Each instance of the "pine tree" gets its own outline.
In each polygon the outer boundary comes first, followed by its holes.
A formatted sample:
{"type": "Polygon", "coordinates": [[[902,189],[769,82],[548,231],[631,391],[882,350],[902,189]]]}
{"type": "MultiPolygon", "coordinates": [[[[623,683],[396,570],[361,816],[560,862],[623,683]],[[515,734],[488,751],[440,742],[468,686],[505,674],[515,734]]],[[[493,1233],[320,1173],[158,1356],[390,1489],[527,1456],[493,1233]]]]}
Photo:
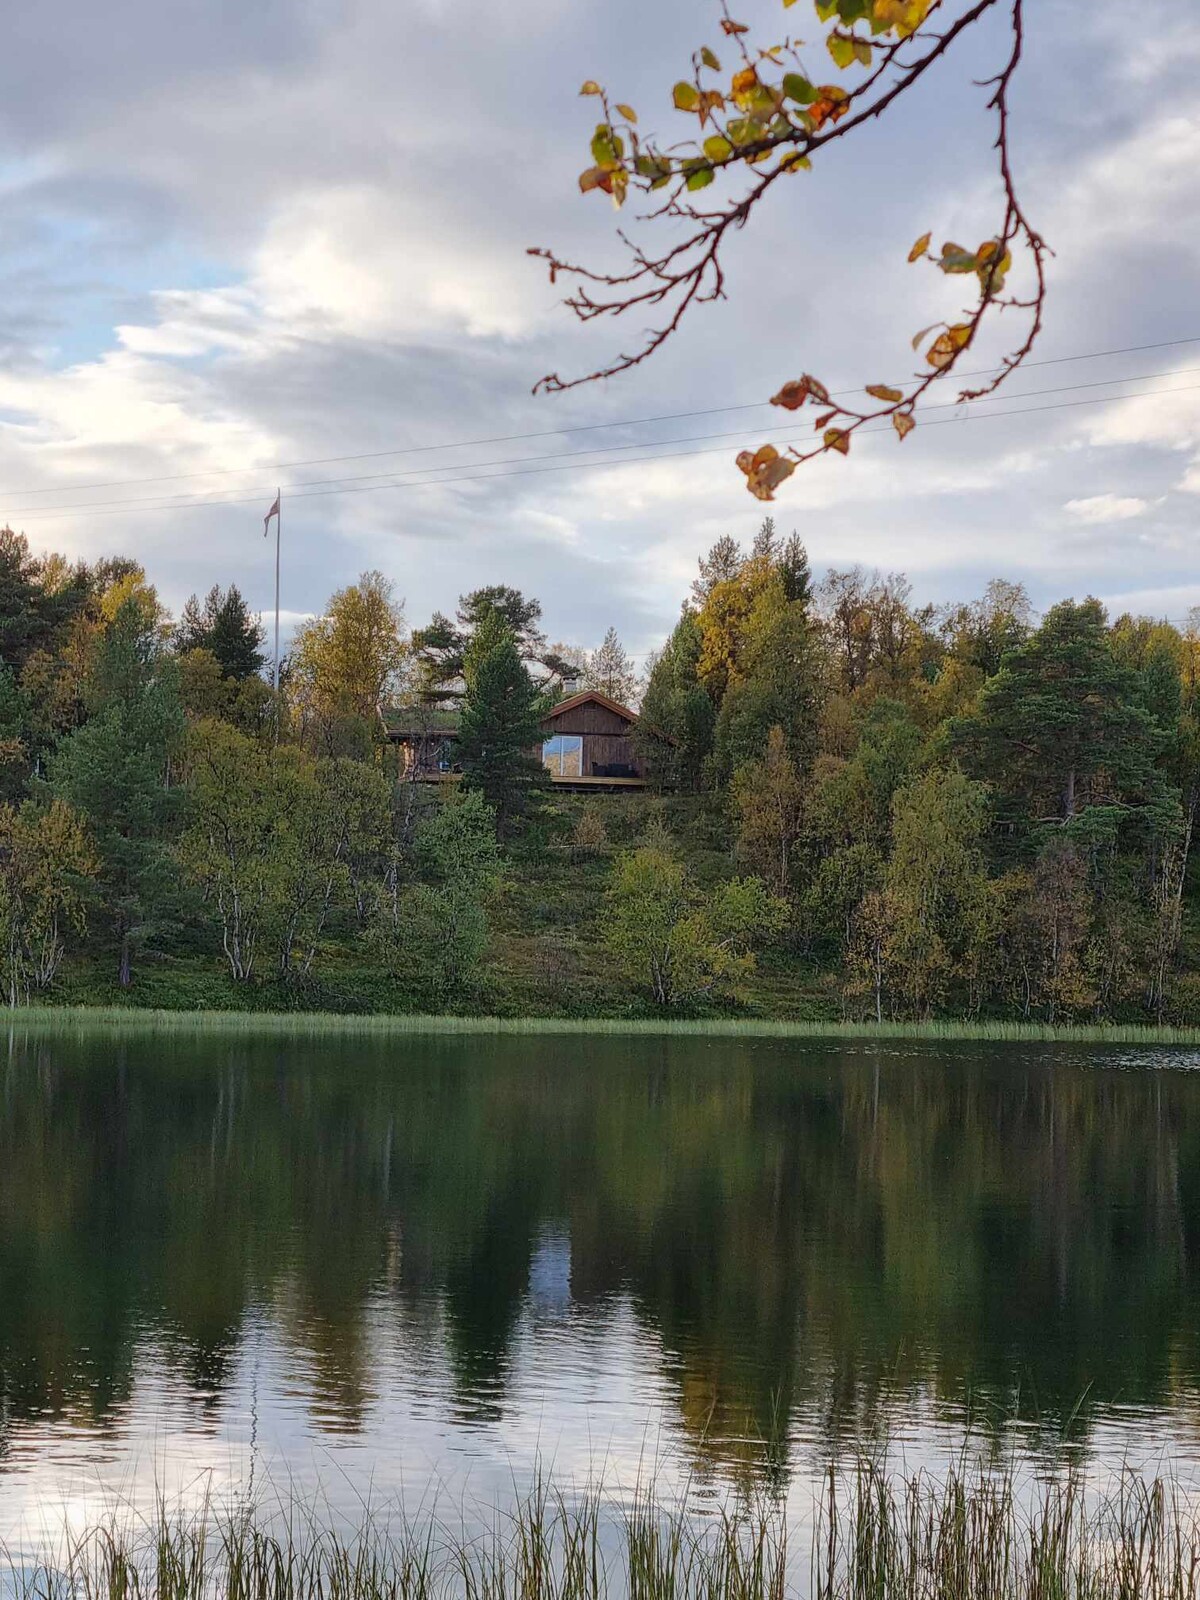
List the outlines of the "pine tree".
{"type": "Polygon", "coordinates": [[[499,610],[482,615],[463,661],[463,675],[466,687],[460,720],[458,750],[466,788],[478,790],[495,813],[499,838],[508,838],[531,809],[537,790],[546,782],[540,755],[542,736],[541,722],[547,707],[522,660],[515,635],[499,610]]]}
{"type": "Polygon", "coordinates": [[[414,633],[412,641],[414,656],[424,673],[431,698],[457,697],[464,670],[466,655],[479,628],[492,614],[498,614],[514,638],[520,660],[537,672],[542,686],[574,676],[577,667],[558,649],[548,643],[541,625],[541,603],[506,585],[490,585],[461,596],[455,622],[438,612],[427,627],[414,633]]]}
{"type": "Polygon", "coordinates": [[[982,692],[977,715],[952,725],[951,741],[980,776],[993,780],[998,792],[1020,802],[1028,820],[1070,822],[1090,806],[1123,808],[1151,797],[1156,781],[1154,758],[1163,746],[1163,736],[1141,701],[1137,674],[1114,657],[1101,604],[1091,598],[1082,603],[1064,602],[1050,609],[1034,636],[1005,658],[1005,664],[982,692]]]}
{"type": "Polygon", "coordinates": [[[633,664],[620,641],[615,628],[610,626],[600,647],[588,655],[584,677],[585,687],[602,693],[621,704],[629,704],[636,698],[638,683],[633,664]]]}

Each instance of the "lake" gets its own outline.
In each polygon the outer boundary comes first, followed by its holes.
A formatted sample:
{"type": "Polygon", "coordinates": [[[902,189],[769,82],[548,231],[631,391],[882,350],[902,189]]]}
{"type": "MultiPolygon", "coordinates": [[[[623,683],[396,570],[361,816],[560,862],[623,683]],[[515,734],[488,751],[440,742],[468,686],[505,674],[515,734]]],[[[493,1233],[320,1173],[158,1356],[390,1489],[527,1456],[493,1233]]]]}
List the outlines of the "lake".
{"type": "Polygon", "coordinates": [[[1194,1472],[1200,1434],[1200,1057],[1168,1050],[553,1036],[284,1039],[241,1035],[10,1032],[0,1076],[0,1537],[18,1547],[48,1528],[168,1496],[318,1495],[333,1511],[400,1500],[406,1509],[503,1503],[539,1475],[631,1491],[640,1478],[700,1502],[757,1486],[805,1514],[822,1467],[884,1438],[894,1460],[938,1462],[960,1446],[1010,1452],[1036,1472],[1079,1460],[1101,1476],[1124,1464],[1194,1472]]]}

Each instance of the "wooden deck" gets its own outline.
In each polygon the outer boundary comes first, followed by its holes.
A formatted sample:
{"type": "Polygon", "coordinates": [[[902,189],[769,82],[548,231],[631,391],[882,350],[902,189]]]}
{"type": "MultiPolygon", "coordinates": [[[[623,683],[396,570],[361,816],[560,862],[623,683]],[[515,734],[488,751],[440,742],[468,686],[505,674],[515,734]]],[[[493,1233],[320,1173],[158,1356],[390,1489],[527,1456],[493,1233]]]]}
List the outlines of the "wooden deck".
{"type": "Polygon", "coordinates": [[[551,774],[551,783],[556,786],[596,789],[644,789],[647,785],[647,779],[640,777],[575,776],[562,776],[551,774]]]}
{"type": "MultiPolygon", "coordinates": [[[[551,786],[580,790],[638,790],[647,788],[647,780],[641,777],[561,776],[549,773],[551,786]]],[[[429,770],[417,773],[415,781],[423,783],[459,783],[462,778],[461,772],[429,770]]],[[[413,781],[410,775],[404,774],[401,778],[402,782],[413,781]]]]}

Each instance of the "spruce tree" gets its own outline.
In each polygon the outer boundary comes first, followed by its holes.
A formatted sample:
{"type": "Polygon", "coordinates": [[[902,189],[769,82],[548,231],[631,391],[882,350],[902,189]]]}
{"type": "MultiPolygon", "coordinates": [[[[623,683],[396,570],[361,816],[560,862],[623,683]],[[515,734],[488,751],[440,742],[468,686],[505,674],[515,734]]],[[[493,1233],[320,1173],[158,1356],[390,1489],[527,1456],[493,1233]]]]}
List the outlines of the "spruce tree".
{"type": "Polygon", "coordinates": [[[793,532],[786,542],[778,559],[778,567],[783,579],[785,594],[788,601],[799,603],[807,610],[812,602],[813,589],[810,565],[806,547],[797,533],[793,532]]]}
{"type": "Polygon", "coordinates": [[[175,678],[157,652],[154,636],[136,599],[126,600],[101,640],[89,687],[92,718],[62,742],[51,765],[50,791],[84,816],[98,856],[97,892],[117,956],[119,984],[130,984],[135,953],[174,922],[178,904],[178,874],[171,846],[181,792],[168,786],[168,757],[182,735],[183,721],[175,678]]]}
{"type": "Polygon", "coordinates": [[[584,679],[586,687],[601,693],[622,704],[628,704],[636,697],[638,684],[635,669],[614,628],[609,626],[600,648],[588,655],[584,679]]]}
{"type": "Polygon", "coordinates": [[[692,599],[697,607],[702,607],[717,584],[729,581],[736,577],[744,565],[744,559],[738,542],[731,535],[723,535],[712,546],[707,555],[699,559],[699,575],[691,587],[692,599]]]}
{"type": "Polygon", "coordinates": [[[714,702],[697,677],[701,642],[697,616],[686,604],[676,628],[653,666],[642,701],[635,739],[652,780],[671,786],[698,787],[713,744],[715,713],[714,702]]]}
{"type": "Polygon", "coordinates": [[[543,736],[541,722],[548,707],[522,661],[516,637],[500,611],[490,611],[480,617],[463,662],[465,693],[460,720],[458,750],[466,788],[477,790],[495,813],[499,838],[509,838],[532,809],[537,791],[546,781],[540,751],[543,736]]]}
{"type": "Polygon", "coordinates": [[[764,519],[757,532],[752,544],[751,559],[774,565],[778,559],[779,549],[778,538],[774,518],[768,514],[764,519]]]}
{"type": "Polygon", "coordinates": [[[192,595],[185,605],[176,634],[176,649],[180,655],[196,649],[206,649],[216,658],[225,677],[243,680],[260,673],[266,659],[263,650],[264,630],[260,619],[252,614],[236,585],[231,585],[223,594],[219,586],[213,585],[201,608],[196,595],[192,595]]]}

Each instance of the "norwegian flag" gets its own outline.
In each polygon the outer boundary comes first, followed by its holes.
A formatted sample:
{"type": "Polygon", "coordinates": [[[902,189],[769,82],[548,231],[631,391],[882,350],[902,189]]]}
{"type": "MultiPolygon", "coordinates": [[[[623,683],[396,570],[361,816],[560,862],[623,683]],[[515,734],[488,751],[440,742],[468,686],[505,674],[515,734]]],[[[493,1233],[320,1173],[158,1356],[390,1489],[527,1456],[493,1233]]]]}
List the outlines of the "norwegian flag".
{"type": "Polygon", "coordinates": [[[269,534],[269,525],[272,517],[278,518],[280,514],[280,492],[277,490],[277,494],[271,507],[264,519],[264,538],[269,534]]]}

